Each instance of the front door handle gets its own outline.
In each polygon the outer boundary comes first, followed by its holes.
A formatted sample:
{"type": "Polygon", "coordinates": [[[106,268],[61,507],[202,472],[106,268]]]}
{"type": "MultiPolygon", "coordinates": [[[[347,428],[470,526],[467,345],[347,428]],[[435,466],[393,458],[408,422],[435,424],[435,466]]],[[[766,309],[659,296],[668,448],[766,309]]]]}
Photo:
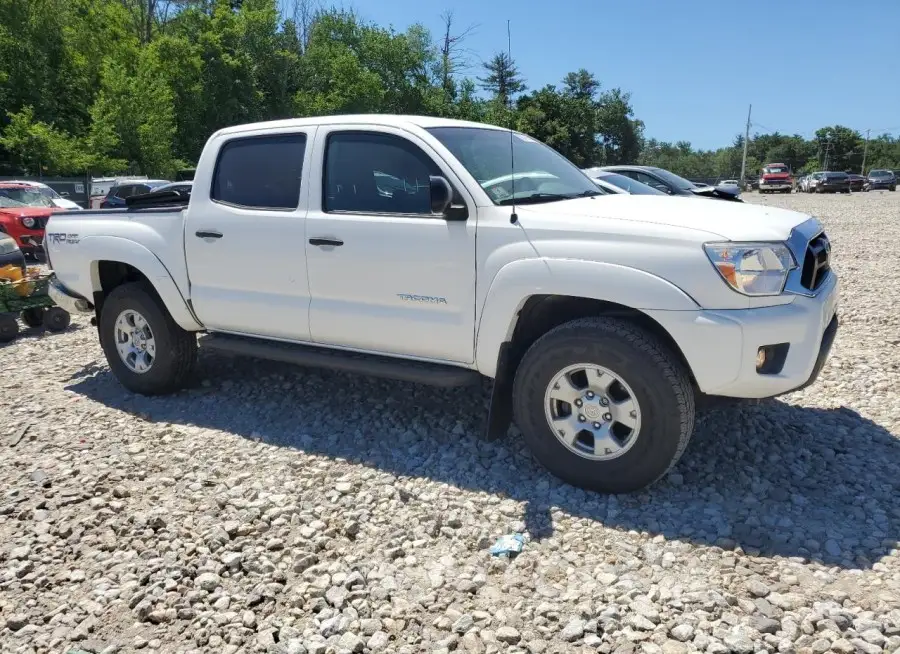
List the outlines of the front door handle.
{"type": "Polygon", "coordinates": [[[222,238],[223,234],[217,231],[203,230],[195,231],[195,235],[200,238],[207,239],[211,238],[214,239],[222,238]]]}
{"type": "Polygon", "coordinates": [[[310,238],[309,241],[310,244],[316,246],[343,246],[343,241],[339,239],[333,238],[310,238]]]}

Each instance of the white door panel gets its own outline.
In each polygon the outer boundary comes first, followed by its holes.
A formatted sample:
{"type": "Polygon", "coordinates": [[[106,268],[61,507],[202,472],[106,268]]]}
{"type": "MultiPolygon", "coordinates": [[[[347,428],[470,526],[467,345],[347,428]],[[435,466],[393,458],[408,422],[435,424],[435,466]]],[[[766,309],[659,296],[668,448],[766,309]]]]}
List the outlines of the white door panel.
{"type": "MultiPolygon", "coordinates": [[[[421,210],[423,184],[427,194],[428,172],[423,168],[406,175],[391,153],[382,151],[367,161],[376,161],[379,169],[373,178],[371,166],[344,158],[337,169],[332,161],[332,178],[310,181],[310,210],[307,216],[307,260],[310,294],[310,334],[314,342],[372,351],[463,363],[474,361],[475,257],[476,212],[470,198],[467,202],[471,212],[467,220],[449,221],[421,210]],[[367,212],[362,204],[354,209],[353,201],[375,192],[379,193],[374,203],[379,211],[367,212]],[[315,245],[309,240],[319,238],[342,240],[342,245],[315,245]],[[351,194],[343,197],[342,205],[333,198],[342,192],[351,194]],[[356,169],[352,174],[363,175],[354,180],[344,165],[356,169]],[[394,206],[404,209],[402,214],[390,211],[394,206]]],[[[435,167],[433,174],[443,174],[458,190],[462,185],[438,160],[434,152],[414,136],[397,129],[357,127],[353,130],[322,127],[317,136],[315,161],[324,161],[329,134],[376,132],[401,139],[435,167]]],[[[315,171],[321,175],[328,166],[327,161],[315,171]]]]}
{"type": "MultiPolygon", "coordinates": [[[[242,134],[231,142],[267,138],[269,143],[287,136],[290,146],[275,147],[270,158],[259,151],[238,153],[243,165],[252,169],[234,169],[232,179],[214,179],[214,174],[207,172],[203,179],[195,179],[194,192],[187,214],[185,249],[191,285],[191,298],[196,315],[208,329],[309,341],[309,291],[305,258],[306,181],[313,141],[314,127],[273,136],[242,134]],[[251,203],[262,204],[267,198],[283,208],[270,208],[242,206],[251,203]],[[217,190],[226,197],[234,197],[239,203],[227,203],[211,198],[217,190]],[[300,175],[299,198],[293,197],[297,190],[287,191],[296,175],[300,175]]],[[[216,163],[211,161],[197,169],[211,171],[216,163]]]]}

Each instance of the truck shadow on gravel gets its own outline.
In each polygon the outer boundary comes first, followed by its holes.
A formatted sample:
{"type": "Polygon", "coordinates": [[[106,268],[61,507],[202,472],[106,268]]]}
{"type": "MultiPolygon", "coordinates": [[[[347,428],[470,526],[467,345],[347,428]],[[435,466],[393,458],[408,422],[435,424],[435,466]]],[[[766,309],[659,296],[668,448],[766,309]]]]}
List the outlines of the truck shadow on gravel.
{"type": "Polygon", "coordinates": [[[487,388],[445,390],[207,354],[202,355],[198,379],[210,380],[171,397],[150,398],[124,392],[106,367],[93,364],[73,375],[67,389],[109,406],[155,421],[222,430],[247,438],[312,454],[343,459],[404,477],[423,478],[524,502],[524,521],[532,539],[542,539],[555,532],[550,508],[612,528],[639,531],[708,546],[735,547],[764,556],[802,557],[845,568],[867,569],[887,554],[900,537],[900,439],[846,407],[834,410],[798,407],[775,400],[757,404],[728,406],[698,413],[695,435],[682,460],[667,478],[638,495],[607,496],[583,491],[556,480],[533,460],[513,429],[508,437],[492,444],[478,440],[487,414],[487,388]]]}

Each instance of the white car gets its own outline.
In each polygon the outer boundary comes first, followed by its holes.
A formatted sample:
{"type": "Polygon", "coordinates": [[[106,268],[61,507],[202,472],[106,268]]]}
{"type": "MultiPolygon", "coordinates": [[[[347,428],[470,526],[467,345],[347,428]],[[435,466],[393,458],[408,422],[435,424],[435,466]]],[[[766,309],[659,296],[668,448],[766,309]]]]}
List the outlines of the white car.
{"type": "Polygon", "coordinates": [[[28,180],[23,181],[17,180],[10,180],[9,183],[28,185],[36,189],[43,195],[49,199],[56,207],[68,210],[83,210],[83,208],[73,201],[61,196],[52,188],[46,184],[39,182],[28,180]]]}
{"type": "Polygon", "coordinates": [[[125,388],[143,394],[171,393],[184,385],[193,371],[200,348],[444,386],[494,381],[486,435],[501,436],[514,419],[535,456],[556,475],[575,485],[608,492],[632,492],[661,478],[681,456],[693,431],[695,392],[753,399],[778,395],[813,383],[825,362],[837,329],[838,277],[831,268],[829,241],[817,219],[793,211],[734,202],[678,201],[655,195],[603,194],[584,173],[549,147],[528,136],[492,126],[433,117],[368,115],[303,118],[230,127],[212,134],[200,157],[189,202],[129,210],[56,213],[47,226],[45,244],[54,273],[49,292],[61,307],[95,315],[100,342],[112,372],[125,388]],[[514,168],[529,172],[530,186],[505,184],[514,168]],[[387,177],[403,181],[403,187],[379,185],[387,177]]]}

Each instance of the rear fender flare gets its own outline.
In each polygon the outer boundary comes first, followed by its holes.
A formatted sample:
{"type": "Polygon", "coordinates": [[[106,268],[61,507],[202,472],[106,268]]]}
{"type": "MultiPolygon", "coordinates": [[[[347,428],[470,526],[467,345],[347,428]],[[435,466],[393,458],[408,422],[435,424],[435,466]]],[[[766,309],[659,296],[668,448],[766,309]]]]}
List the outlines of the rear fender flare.
{"type": "Polygon", "coordinates": [[[149,281],[176,323],[187,331],[200,331],[204,328],[194,315],[186,298],[182,295],[171,274],[155,254],[144,246],[132,240],[111,236],[89,236],[82,239],[77,247],[90,262],[90,282],[93,292],[101,292],[102,288],[99,273],[99,261],[113,261],[130,265],[142,273],[149,281]]]}

